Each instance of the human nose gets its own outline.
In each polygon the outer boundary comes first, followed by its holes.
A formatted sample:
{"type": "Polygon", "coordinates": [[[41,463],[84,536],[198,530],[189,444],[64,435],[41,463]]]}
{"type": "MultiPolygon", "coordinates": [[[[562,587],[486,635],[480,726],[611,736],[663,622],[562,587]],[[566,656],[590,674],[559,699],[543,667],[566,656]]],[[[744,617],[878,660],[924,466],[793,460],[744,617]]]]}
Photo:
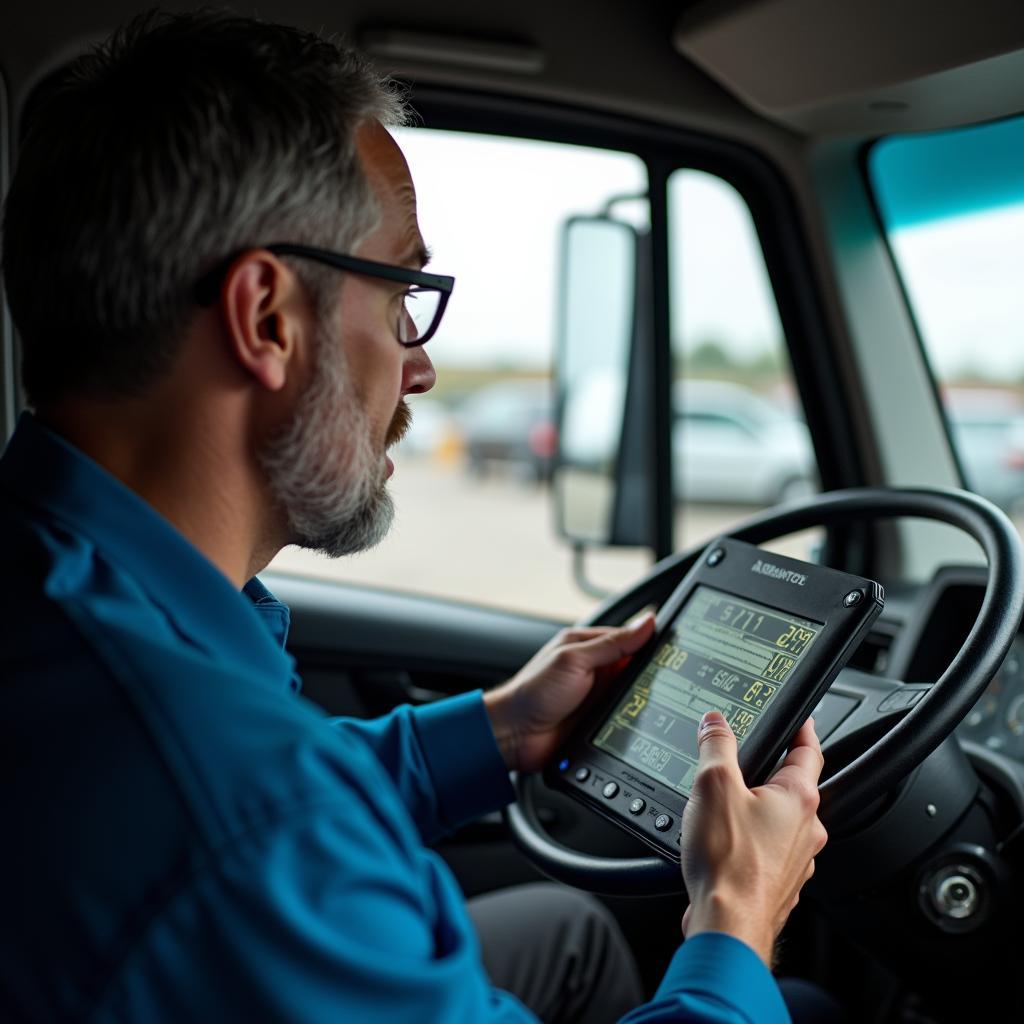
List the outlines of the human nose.
{"type": "Polygon", "coordinates": [[[424,347],[406,349],[407,355],[403,368],[402,391],[403,395],[424,393],[430,390],[436,384],[436,373],[431,360],[424,347]]]}

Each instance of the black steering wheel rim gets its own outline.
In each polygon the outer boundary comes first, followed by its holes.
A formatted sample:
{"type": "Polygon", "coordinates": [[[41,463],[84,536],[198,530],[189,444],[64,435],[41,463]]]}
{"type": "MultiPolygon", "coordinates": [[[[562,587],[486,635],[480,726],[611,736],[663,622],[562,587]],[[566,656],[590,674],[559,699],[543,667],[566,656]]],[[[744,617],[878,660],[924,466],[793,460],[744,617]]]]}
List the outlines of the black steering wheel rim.
{"type": "MultiPolygon", "coordinates": [[[[756,545],[809,527],[846,525],[879,519],[912,518],[941,522],[958,528],[980,543],[988,564],[988,580],[979,612],[963,645],[923,699],[879,740],[821,785],[821,817],[827,828],[844,821],[898,784],[946,739],[976,702],[1008,653],[1024,609],[1024,561],[1020,536],[1006,515],[986,500],[968,492],[951,489],[905,489],[861,488],[830,492],[755,515],[729,531],[727,535],[756,545]]],[[[616,859],[588,854],[562,845],[545,832],[537,813],[531,779],[515,778],[517,802],[507,809],[506,818],[515,841],[537,867],[553,878],[581,888],[613,894],[661,893],[682,888],[679,867],[658,856],[616,859]]],[[[629,590],[603,603],[583,624],[590,625],[617,624],[662,596],[689,570],[704,549],[702,545],[663,559],[629,590]]]]}

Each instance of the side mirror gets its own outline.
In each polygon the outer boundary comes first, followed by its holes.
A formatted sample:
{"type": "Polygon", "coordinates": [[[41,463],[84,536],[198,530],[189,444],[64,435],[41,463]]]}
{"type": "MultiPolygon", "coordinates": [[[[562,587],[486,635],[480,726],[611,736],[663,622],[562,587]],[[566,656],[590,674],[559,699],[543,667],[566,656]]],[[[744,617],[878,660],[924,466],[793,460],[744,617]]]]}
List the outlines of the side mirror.
{"type": "Polygon", "coordinates": [[[556,412],[558,445],[553,479],[557,530],[576,546],[653,545],[652,480],[649,363],[650,358],[648,236],[627,223],[605,216],[573,217],[564,224],[556,365],[556,412]]]}

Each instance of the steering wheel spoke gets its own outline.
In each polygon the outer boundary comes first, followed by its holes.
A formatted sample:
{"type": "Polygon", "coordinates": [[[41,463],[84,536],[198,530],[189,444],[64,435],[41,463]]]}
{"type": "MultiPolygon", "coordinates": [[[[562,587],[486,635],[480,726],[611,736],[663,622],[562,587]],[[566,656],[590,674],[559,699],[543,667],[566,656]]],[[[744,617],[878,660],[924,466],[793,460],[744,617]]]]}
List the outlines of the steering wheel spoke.
{"type": "Polygon", "coordinates": [[[846,668],[840,674],[813,713],[816,731],[820,739],[825,760],[824,781],[829,779],[875,743],[908,714],[932,690],[932,684],[907,684],[900,680],[872,675],[859,670],[846,668]]]}

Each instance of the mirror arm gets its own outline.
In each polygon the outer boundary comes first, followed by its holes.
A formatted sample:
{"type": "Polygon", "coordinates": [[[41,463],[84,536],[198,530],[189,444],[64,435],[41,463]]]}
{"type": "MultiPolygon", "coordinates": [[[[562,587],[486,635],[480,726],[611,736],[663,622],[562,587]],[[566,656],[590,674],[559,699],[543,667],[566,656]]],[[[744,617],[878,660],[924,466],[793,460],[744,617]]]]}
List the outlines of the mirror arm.
{"type": "Polygon", "coordinates": [[[586,573],[585,553],[586,545],[576,540],[572,545],[572,568],[574,581],[581,591],[589,596],[604,600],[610,597],[614,593],[591,582],[586,573]]]}

